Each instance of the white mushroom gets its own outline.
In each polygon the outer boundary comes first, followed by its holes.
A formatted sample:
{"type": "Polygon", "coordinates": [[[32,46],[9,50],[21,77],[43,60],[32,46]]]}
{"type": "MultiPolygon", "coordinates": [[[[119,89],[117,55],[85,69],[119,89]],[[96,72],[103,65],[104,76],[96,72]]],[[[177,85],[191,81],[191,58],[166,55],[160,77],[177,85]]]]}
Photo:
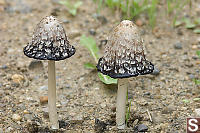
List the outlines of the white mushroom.
{"type": "Polygon", "coordinates": [[[105,48],[105,53],[103,57],[99,59],[97,66],[98,71],[113,78],[118,78],[117,104],[116,107],[116,121],[118,129],[124,129],[126,124],[125,124],[126,102],[126,96],[128,89],[128,79],[125,78],[133,77],[135,76],[148,74],[153,72],[154,66],[152,63],[145,59],[144,51],[143,46],[143,41],[139,35],[139,31],[137,27],[133,22],[128,20],[123,20],[118,26],[114,28],[109,38],[105,48]],[[115,53],[116,54],[111,54],[111,53],[115,53]],[[109,66],[109,70],[108,68],[107,66],[109,66]]]}
{"type": "Polygon", "coordinates": [[[60,23],[56,18],[52,16],[48,16],[40,21],[40,22],[37,26],[32,37],[32,39],[28,45],[24,48],[24,54],[29,57],[32,58],[40,60],[48,60],[48,100],[49,114],[50,122],[52,129],[57,129],[59,128],[57,111],[56,108],[56,86],[55,61],[63,60],[70,57],[75,54],[75,48],[69,44],[69,42],[65,33],[64,29],[60,23]]]}

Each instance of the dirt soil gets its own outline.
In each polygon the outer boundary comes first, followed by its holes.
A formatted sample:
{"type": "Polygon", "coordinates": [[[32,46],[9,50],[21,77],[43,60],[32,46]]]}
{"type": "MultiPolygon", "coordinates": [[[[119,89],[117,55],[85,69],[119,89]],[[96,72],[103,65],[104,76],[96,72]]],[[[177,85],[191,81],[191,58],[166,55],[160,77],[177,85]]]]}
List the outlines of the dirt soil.
{"type": "MultiPolygon", "coordinates": [[[[100,48],[102,55],[104,45],[101,41],[106,39],[113,27],[120,22],[119,17],[105,7],[101,12],[101,16],[96,14],[96,10],[97,6],[90,0],[84,0],[83,4],[78,11],[78,14],[74,17],[69,14],[64,6],[57,3],[57,0],[28,0],[0,0],[0,101],[0,133],[30,133],[63,132],[80,133],[107,132],[111,133],[118,132],[138,132],[138,124],[145,124],[148,128],[148,132],[155,133],[182,133],[186,131],[186,118],[192,116],[199,116],[200,102],[194,99],[200,97],[200,88],[192,80],[199,77],[199,73],[200,59],[196,56],[196,51],[200,49],[200,36],[186,29],[182,26],[173,30],[170,22],[162,15],[158,16],[156,28],[152,31],[146,23],[147,21],[145,15],[139,19],[145,24],[140,27],[147,51],[147,57],[156,67],[156,72],[152,75],[140,76],[129,79],[129,102],[131,102],[131,116],[126,130],[118,131],[115,125],[115,109],[117,85],[106,85],[101,82],[97,76],[97,72],[84,68],[83,64],[89,61],[94,62],[87,49],[80,45],[79,41],[82,34],[88,35],[92,34],[100,48]],[[23,49],[30,40],[34,29],[37,23],[43,18],[50,15],[55,15],[63,24],[69,38],[70,43],[75,46],[77,51],[75,55],[70,58],[63,61],[56,62],[57,88],[57,105],[61,129],[58,131],[53,131],[48,128],[49,124],[47,102],[43,96],[47,96],[47,81],[48,83],[47,61],[37,62],[34,61],[23,54],[23,49]]],[[[200,2],[195,1],[192,12],[187,11],[182,15],[191,15],[196,17],[200,17],[200,2]]],[[[162,10],[162,3],[159,10],[162,10]]]]}

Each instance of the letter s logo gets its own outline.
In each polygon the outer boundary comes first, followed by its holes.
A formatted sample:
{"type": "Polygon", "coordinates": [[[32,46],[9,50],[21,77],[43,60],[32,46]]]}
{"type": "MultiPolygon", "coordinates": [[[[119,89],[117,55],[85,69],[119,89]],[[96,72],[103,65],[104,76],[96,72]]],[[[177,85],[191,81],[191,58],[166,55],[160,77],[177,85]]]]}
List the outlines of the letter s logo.
{"type": "Polygon", "coordinates": [[[188,124],[189,124],[188,129],[188,130],[192,132],[196,132],[198,130],[198,126],[197,123],[198,123],[197,119],[189,119],[188,124]],[[195,123],[196,123],[196,124],[195,125],[195,123]],[[193,128],[192,129],[192,127],[193,127],[193,128]]]}

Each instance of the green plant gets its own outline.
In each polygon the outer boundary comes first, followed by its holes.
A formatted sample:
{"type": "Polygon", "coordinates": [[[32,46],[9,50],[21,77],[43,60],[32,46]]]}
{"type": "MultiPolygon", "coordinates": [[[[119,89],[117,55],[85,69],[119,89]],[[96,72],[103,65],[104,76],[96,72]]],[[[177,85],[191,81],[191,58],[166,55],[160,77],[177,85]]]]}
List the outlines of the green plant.
{"type": "Polygon", "coordinates": [[[156,10],[158,2],[158,0],[125,0],[103,0],[105,1],[99,0],[93,0],[97,3],[102,3],[98,5],[100,7],[98,8],[99,10],[102,5],[105,5],[112,9],[113,10],[120,10],[120,11],[122,14],[124,19],[132,19],[137,17],[141,14],[143,13],[147,13],[149,17],[149,23],[152,27],[153,26],[155,25],[156,17],[156,10]]]}
{"type": "Polygon", "coordinates": [[[200,23],[200,18],[195,19],[195,18],[183,17],[181,18],[179,17],[183,8],[188,5],[191,11],[192,5],[192,1],[190,0],[167,0],[167,12],[169,16],[172,15],[174,16],[172,17],[174,17],[172,22],[173,26],[174,27],[181,26],[179,25],[185,24],[185,28],[190,29],[192,29],[194,33],[200,34],[200,29],[198,28],[197,28],[200,23]]]}
{"type": "MultiPolygon", "coordinates": [[[[200,18],[198,18],[194,20],[194,23],[198,26],[200,26],[200,18]]],[[[200,28],[197,28],[192,31],[195,33],[200,34],[200,28]]]]}
{"type": "Polygon", "coordinates": [[[199,34],[200,34],[200,29],[194,29],[193,32],[199,34]]]}
{"type": "Polygon", "coordinates": [[[186,99],[181,100],[185,103],[186,103],[199,102],[200,100],[200,98],[195,98],[191,100],[187,99],[186,99]]]}
{"type": "MultiPolygon", "coordinates": [[[[102,5],[104,5],[112,9],[113,10],[120,10],[121,13],[123,17],[123,19],[130,19],[137,18],[139,15],[144,13],[148,15],[149,22],[149,26],[154,27],[156,23],[157,11],[159,0],[94,0],[97,4],[98,2],[98,13],[99,13],[102,7],[102,5]]],[[[184,18],[179,17],[182,12],[182,11],[185,6],[189,6],[189,7],[191,11],[192,5],[192,1],[190,0],[166,0],[167,8],[167,12],[168,16],[172,16],[173,17],[172,22],[173,27],[176,27],[181,25],[185,23],[185,27],[188,29],[193,29],[193,32],[196,33],[200,33],[200,29],[196,29],[197,25],[200,23],[200,19],[199,19],[192,21],[192,19],[184,18]]]]}
{"type": "Polygon", "coordinates": [[[172,24],[174,28],[175,27],[182,25],[181,24],[185,23],[186,27],[186,28],[190,29],[195,27],[196,25],[192,22],[191,21],[189,18],[185,18],[185,17],[181,19],[180,17],[179,17],[183,8],[184,7],[188,5],[189,5],[190,9],[192,5],[191,2],[191,0],[167,0],[167,10],[168,16],[174,15],[173,16],[172,24]]]}
{"type": "Polygon", "coordinates": [[[72,4],[69,0],[65,0],[63,1],[59,1],[59,3],[65,5],[67,8],[68,12],[74,16],[76,16],[77,12],[77,9],[82,5],[82,1],[77,1],[73,3],[72,4]]]}
{"type": "MultiPolygon", "coordinates": [[[[87,37],[84,35],[82,35],[80,40],[80,44],[88,49],[94,60],[95,64],[97,64],[99,59],[99,50],[96,44],[96,41],[91,37],[87,37]]],[[[108,76],[104,75],[100,73],[98,73],[98,76],[101,81],[106,84],[117,84],[117,79],[114,79],[108,76]]],[[[92,69],[96,69],[96,65],[92,64],[94,63],[89,62],[84,64],[85,68],[92,69]]]]}
{"type": "MultiPolygon", "coordinates": [[[[139,15],[140,14],[144,12],[152,6],[147,2],[149,1],[145,0],[142,2],[144,3],[139,3],[142,1],[138,0],[133,0],[131,4],[133,6],[130,6],[130,17],[135,18],[133,17],[138,17],[139,15]]],[[[127,6],[125,10],[124,8],[124,12],[127,12],[128,11],[128,7],[127,6]]],[[[131,2],[131,1],[132,0],[128,1],[127,5],[131,2]]]]}
{"type": "Polygon", "coordinates": [[[154,27],[156,22],[156,14],[157,10],[156,12],[158,1],[159,0],[152,0],[150,8],[148,8],[148,9],[149,23],[151,27],[154,27]]]}

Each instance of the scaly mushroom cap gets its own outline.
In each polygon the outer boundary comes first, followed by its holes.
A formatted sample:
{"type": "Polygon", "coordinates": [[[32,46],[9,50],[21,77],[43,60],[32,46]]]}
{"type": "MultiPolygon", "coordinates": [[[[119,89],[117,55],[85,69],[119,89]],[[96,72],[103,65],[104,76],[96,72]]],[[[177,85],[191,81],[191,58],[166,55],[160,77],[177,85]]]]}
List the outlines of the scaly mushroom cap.
{"type": "Polygon", "coordinates": [[[24,54],[29,57],[32,58],[43,60],[53,60],[57,61],[59,60],[63,60],[70,57],[75,54],[75,48],[69,44],[69,42],[65,33],[65,31],[63,27],[59,21],[54,17],[52,15],[41,20],[39,24],[37,26],[32,37],[32,39],[24,49],[24,54]]]}
{"type": "Polygon", "coordinates": [[[139,31],[136,25],[132,22],[128,20],[124,20],[115,28],[114,29],[109,38],[105,48],[105,53],[103,57],[99,59],[97,66],[98,71],[113,78],[126,78],[134,76],[143,75],[148,74],[153,72],[154,66],[153,64],[145,59],[144,51],[143,46],[143,41],[139,35],[139,31]]]}

